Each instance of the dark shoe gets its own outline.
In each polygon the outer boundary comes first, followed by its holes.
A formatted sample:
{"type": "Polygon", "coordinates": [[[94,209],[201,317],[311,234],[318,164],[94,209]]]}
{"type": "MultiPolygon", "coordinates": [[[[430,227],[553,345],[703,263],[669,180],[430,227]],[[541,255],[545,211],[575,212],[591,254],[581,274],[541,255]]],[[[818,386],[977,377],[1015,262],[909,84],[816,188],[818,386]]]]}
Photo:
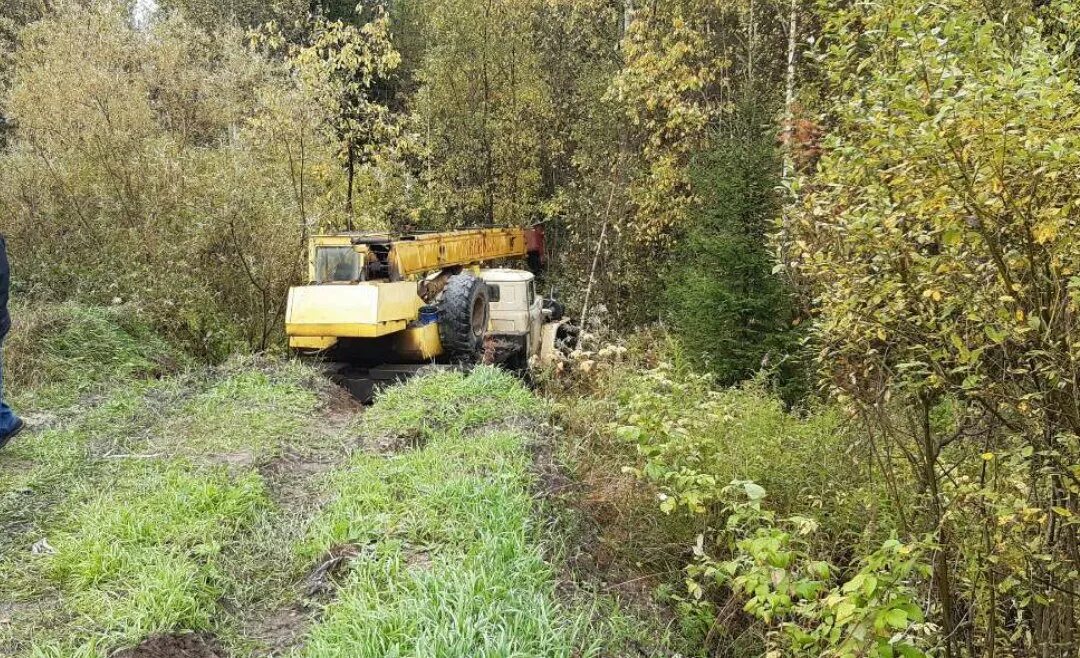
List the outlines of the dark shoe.
{"type": "Polygon", "coordinates": [[[15,427],[8,433],[0,438],[0,450],[4,447],[14,438],[24,430],[26,425],[24,421],[20,419],[15,427]]]}

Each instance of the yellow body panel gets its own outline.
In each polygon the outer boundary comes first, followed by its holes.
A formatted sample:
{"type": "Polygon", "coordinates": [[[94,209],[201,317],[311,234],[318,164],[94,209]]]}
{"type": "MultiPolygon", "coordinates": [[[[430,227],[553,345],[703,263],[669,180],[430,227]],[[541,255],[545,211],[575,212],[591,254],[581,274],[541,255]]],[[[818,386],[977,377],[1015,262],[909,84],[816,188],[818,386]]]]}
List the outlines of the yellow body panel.
{"type": "Polygon", "coordinates": [[[291,337],[373,338],[404,330],[408,322],[417,319],[422,300],[416,295],[416,284],[411,282],[374,282],[351,285],[315,285],[290,288],[286,317],[286,333],[291,337]]]}
{"type": "Polygon", "coordinates": [[[294,349],[315,350],[324,350],[333,347],[338,341],[337,337],[327,336],[294,336],[289,338],[289,347],[294,349]]]}
{"type": "Polygon", "coordinates": [[[396,353],[417,361],[426,361],[434,358],[442,353],[442,348],[437,324],[433,323],[420,327],[407,329],[401,332],[396,339],[395,348],[396,353]]]}
{"type": "MultiPolygon", "coordinates": [[[[405,278],[452,266],[467,266],[499,259],[525,256],[527,247],[524,230],[520,228],[496,228],[458,231],[417,236],[414,240],[391,240],[390,259],[397,277],[405,278]]],[[[353,245],[353,235],[322,235],[312,237],[309,244],[309,281],[316,281],[315,257],[318,247],[343,247],[352,246],[361,257],[369,253],[369,247],[363,244],[353,245]]]]}
{"type": "Polygon", "coordinates": [[[418,237],[414,240],[396,242],[391,255],[398,273],[403,277],[456,265],[466,265],[504,258],[523,256],[526,252],[526,242],[523,229],[516,228],[462,231],[418,237]]]}

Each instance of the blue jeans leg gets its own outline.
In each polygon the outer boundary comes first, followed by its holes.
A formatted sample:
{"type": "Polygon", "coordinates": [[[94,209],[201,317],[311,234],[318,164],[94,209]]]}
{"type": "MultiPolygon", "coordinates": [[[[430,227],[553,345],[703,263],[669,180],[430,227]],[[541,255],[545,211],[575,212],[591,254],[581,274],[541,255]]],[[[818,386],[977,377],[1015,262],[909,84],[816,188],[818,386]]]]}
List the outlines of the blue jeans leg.
{"type": "MultiPolygon", "coordinates": [[[[19,422],[19,418],[16,415],[3,399],[3,364],[2,349],[0,349],[0,436],[6,435],[13,431],[19,422]]],[[[0,340],[0,348],[2,348],[2,340],[0,340]]]]}

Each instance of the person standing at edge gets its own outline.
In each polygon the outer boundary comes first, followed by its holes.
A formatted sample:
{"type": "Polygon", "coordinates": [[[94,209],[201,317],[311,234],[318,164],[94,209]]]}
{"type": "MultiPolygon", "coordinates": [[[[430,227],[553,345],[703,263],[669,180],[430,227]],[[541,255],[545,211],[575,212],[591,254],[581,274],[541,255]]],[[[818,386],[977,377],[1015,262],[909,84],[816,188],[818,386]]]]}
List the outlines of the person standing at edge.
{"type": "MultiPolygon", "coordinates": [[[[8,306],[10,290],[10,270],[7,253],[6,238],[0,234],[0,348],[10,329],[11,321],[8,306]]],[[[2,355],[0,355],[0,449],[24,429],[26,423],[19,418],[3,400],[3,392],[2,355]]]]}

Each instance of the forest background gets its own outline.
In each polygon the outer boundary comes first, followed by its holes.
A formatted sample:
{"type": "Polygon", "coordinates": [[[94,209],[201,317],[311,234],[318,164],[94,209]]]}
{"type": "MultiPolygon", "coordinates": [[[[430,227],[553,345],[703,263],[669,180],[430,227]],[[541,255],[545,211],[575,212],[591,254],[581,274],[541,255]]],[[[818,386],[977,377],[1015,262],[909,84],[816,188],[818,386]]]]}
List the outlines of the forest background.
{"type": "MultiPolygon", "coordinates": [[[[560,385],[568,423],[597,455],[581,472],[634,482],[612,531],[633,526],[637,544],[622,548],[658,570],[687,635],[716,654],[1073,656],[1080,650],[1080,438],[1078,215],[1080,206],[1080,92],[1077,87],[1080,8],[1066,0],[811,1],[807,0],[399,0],[378,2],[162,0],[157,8],[103,0],[8,0],[0,10],[0,225],[8,236],[26,335],[44,328],[63,305],[127,308],[195,358],[215,363],[238,351],[279,350],[286,289],[301,279],[306,236],[327,229],[395,230],[545,224],[554,261],[543,282],[596,335],[631,346],[591,376],[560,385]]],[[[14,364],[16,381],[35,377],[33,364],[14,364]]]]}

